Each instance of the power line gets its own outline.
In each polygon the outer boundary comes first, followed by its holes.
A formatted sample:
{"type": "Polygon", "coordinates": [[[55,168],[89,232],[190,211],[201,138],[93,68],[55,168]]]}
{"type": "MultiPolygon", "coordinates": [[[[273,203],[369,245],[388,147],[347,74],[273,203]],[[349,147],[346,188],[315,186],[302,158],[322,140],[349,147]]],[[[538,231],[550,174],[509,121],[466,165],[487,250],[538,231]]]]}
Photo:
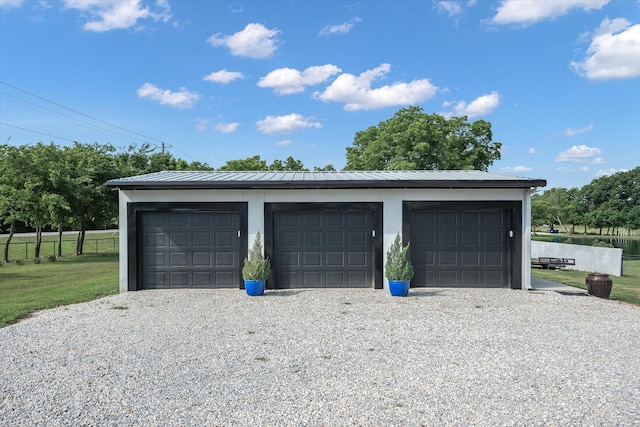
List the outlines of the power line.
{"type": "Polygon", "coordinates": [[[104,120],[97,118],[61,104],[23,89],[0,80],[0,84],[7,86],[13,89],[56,106],[96,121],[120,130],[124,131],[128,133],[134,134],[144,138],[148,140],[152,140],[157,142],[162,143],[162,141],[156,138],[151,137],[125,128],[108,122],[104,120]]]}
{"type": "Polygon", "coordinates": [[[41,110],[46,114],[55,115],[61,117],[62,119],[70,122],[73,121],[86,128],[90,128],[97,129],[108,135],[121,137],[129,139],[133,139],[131,136],[111,129],[94,124],[89,122],[60,112],[15,96],[2,91],[0,92],[3,96],[11,98],[22,103],[30,105],[34,108],[41,110]]]}
{"type": "Polygon", "coordinates": [[[58,139],[74,143],[75,141],[65,138],[33,130],[1,122],[0,121],[0,125],[2,125],[22,130],[42,135],[50,137],[56,139],[58,139]]]}
{"type": "MultiPolygon", "coordinates": [[[[171,148],[194,160],[193,157],[171,145],[168,144],[161,140],[111,123],[82,112],[46,98],[1,80],[0,84],[30,96],[71,112],[127,133],[141,137],[148,141],[154,141],[160,144],[155,147],[161,148],[163,155],[166,148],[171,148]]],[[[0,91],[3,96],[13,98],[21,102],[32,105],[36,108],[41,109],[77,122],[85,126],[89,126],[111,134],[120,136],[126,138],[137,139],[111,129],[105,128],[81,119],[67,115],[46,107],[6,93],[7,92],[0,91]]],[[[0,122],[1,125],[7,126],[26,131],[70,142],[77,142],[67,138],[59,137],[30,129],[6,123],[0,122]]]]}

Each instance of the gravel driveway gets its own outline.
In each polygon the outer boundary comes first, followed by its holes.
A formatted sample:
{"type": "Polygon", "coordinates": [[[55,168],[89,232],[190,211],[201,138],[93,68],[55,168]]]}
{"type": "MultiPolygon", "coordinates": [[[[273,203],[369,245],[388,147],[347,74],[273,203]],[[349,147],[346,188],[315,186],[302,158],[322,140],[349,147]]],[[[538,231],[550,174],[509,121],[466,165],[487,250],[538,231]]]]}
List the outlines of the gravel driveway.
{"type": "Polygon", "coordinates": [[[552,292],[533,292],[498,289],[413,289],[408,298],[394,298],[380,290],[320,290],[270,291],[262,297],[249,297],[239,290],[184,290],[132,292],[46,311],[0,331],[0,425],[120,425],[124,426],[185,425],[297,426],[392,425],[640,425],[640,308],[586,296],[565,296],[552,292]]]}

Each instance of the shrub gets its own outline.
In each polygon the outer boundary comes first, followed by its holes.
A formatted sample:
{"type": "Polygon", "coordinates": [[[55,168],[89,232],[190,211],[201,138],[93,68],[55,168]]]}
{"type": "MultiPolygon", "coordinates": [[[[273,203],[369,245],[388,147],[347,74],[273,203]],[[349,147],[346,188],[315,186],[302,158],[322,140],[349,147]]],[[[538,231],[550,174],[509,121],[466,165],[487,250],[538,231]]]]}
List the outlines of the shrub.
{"type": "Polygon", "coordinates": [[[264,257],[262,247],[259,231],[255,239],[252,247],[248,254],[248,258],[245,258],[242,273],[244,280],[266,280],[270,274],[271,266],[270,260],[264,257]]]}
{"type": "Polygon", "coordinates": [[[390,247],[387,253],[387,260],[385,268],[385,274],[388,280],[406,281],[412,279],[414,275],[414,270],[412,265],[407,256],[407,252],[409,248],[409,244],[403,247],[400,240],[400,235],[397,234],[393,244],[390,247]]]}

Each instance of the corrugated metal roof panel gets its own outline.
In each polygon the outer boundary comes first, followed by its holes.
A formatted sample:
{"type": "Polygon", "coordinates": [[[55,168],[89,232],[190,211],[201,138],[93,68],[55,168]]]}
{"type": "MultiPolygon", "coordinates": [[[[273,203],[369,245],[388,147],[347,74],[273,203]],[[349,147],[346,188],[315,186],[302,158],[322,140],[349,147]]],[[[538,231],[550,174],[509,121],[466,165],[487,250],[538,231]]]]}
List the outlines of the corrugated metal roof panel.
{"type": "Polygon", "coordinates": [[[456,170],[434,171],[288,171],[284,172],[272,171],[166,171],[112,180],[107,182],[107,186],[119,188],[290,188],[384,188],[401,187],[422,188],[463,187],[499,187],[522,188],[546,186],[546,180],[510,176],[481,171],[465,170],[456,170]]]}

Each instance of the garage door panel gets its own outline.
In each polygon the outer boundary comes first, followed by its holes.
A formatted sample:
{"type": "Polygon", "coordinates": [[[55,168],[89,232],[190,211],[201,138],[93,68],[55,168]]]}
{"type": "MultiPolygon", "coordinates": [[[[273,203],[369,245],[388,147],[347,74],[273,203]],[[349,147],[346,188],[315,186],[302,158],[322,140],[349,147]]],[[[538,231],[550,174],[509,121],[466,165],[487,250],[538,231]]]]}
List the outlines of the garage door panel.
{"type": "Polygon", "coordinates": [[[372,286],[367,276],[364,272],[360,271],[348,271],[348,283],[350,283],[352,287],[368,288],[372,286]]]}
{"type": "Polygon", "coordinates": [[[188,280],[189,276],[188,272],[184,271],[169,271],[170,283],[170,287],[186,287],[188,284],[188,280]]]}
{"type": "Polygon", "coordinates": [[[425,211],[415,210],[410,212],[410,226],[411,256],[416,273],[411,286],[455,286],[497,287],[508,286],[509,277],[507,259],[507,251],[508,215],[506,210],[485,211],[443,210],[425,211]]]}
{"type": "Polygon", "coordinates": [[[443,251],[438,253],[438,265],[443,266],[457,266],[458,262],[457,263],[458,256],[457,252],[451,251],[443,251]]]}
{"type": "Polygon", "coordinates": [[[348,265],[358,267],[366,267],[368,264],[369,254],[365,252],[348,252],[348,265]]]}
{"type": "Polygon", "coordinates": [[[460,232],[461,236],[461,246],[466,247],[472,246],[476,247],[480,246],[480,239],[481,237],[479,231],[472,231],[464,230],[460,232]]]}
{"type": "Polygon", "coordinates": [[[187,247],[189,243],[188,234],[185,232],[174,232],[169,234],[169,236],[170,246],[175,247],[187,247]]]}
{"type": "Polygon", "coordinates": [[[320,267],[322,264],[321,260],[322,256],[323,255],[319,252],[306,252],[302,254],[303,263],[303,267],[320,267]]]}
{"type": "Polygon", "coordinates": [[[345,254],[342,252],[326,252],[325,255],[325,265],[332,267],[341,267],[345,266],[345,254]]]}
{"type": "Polygon", "coordinates": [[[201,287],[215,288],[220,287],[237,287],[240,281],[240,240],[237,235],[240,222],[240,212],[201,212],[178,211],[174,212],[141,212],[140,232],[143,237],[141,244],[140,288],[168,288],[201,287]],[[227,230],[216,225],[227,225],[227,230]]]}
{"type": "Polygon", "coordinates": [[[460,225],[463,227],[478,227],[481,225],[480,222],[480,217],[479,213],[475,212],[463,212],[460,216],[460,225]]]}
{"type": "MultiPolygon", "coordinates": [[[[341,231],[327,231],[324,233],[325,239],[325,246],[330,247],[344,247],[344,233],[341,231]]],[[[317,233],[320,235],[322,233],[317,233]]]]}
{"type": "Polygon", "coordinates": [[[214,255],[215,265],[221,267],[232,267],[236,266],[237,258],[233,252],[216,252],[214,255]]]}
{"type": "Polygon", "coordinates": [[[302,233],[303,237],[303,243],[304,247],[321,247],[322,245],[322,234],[319,232],[312,232],[306,231],[302,233]]]}
{"type": "Polygon", "coordinates": [[[302,219],[302,224],[303,228],[314,227],[320,227],[323,225],[322,222],[322,214],[318,213],[310,213],[308,214],[303,216],[302,219]]]}
{"type": "Polygon", "coordinates": [[[300,246],[300,233],[288,231],[284,231],[279,234],[280,244],[282,248],[290,248],[288,247],[296,248],[300,246]]]}
{"type": "Polygon", "coordinates": [[[472,271],[461,271],[460,275],[461,281],[461,285],[466,287],[467,286],[475,286],[479,283],[481,282],[480,279],[480,272],[476,270],[472,271]]]}
{"type": "Polygon", "coordinates": [[[166,260],[165,253],[155,252],[149,252],[144,255],[144,259],[147,265],[152,266],[162,266],[166,265],[166,260]]]}
{"type": "Polygon", "coordinates": [[[172,252],[170,253],[169,254],[169,261],[170,259],[169,266],[172,267],[185,267],[188,265],[188,261],[189,255],[185,252],[172,252]]]}
{"type": "Polygon", "coordinates": [[[195,267],[211,267],[212,265],[212,259],[211,261],[212,254],[209,252],[193,252],[192,257],[192,265],[195,267]]]}
{"type": "Polygon", "coordinates": [[[373,246],[371,232],[373,225],[373,214],[370,210],[365,212],[351,211],[302,211],[294,212],[276,211],[273,217],[274,230],[273,235],[274,287],[372,287],[374,278],[373,264],[373,246]],[[302,265],[293,262],[296,255],[302,258],[302,265]],[[292,239],[293,234],[305,237],[292,239]]]}
{"type": "Polygon", "coordinates": [[[158,232],[148,232],[144,234],[144,244],[148,247],[164,247],[166,243],[165,242],[165,237],[164,233],[158,232]]]}
{"type": "Polygon", "coordinates": [[[480,266],[480,260],[481,254],[477,251],[464,251],[460,253],[460,261],[461,259],[460,266],[465,267],[471,266],[472,267],[476,267],[480,266]]]}
{"type": "Polygon", "coordinates": [[[173,215],[169,216],[169,226],[172,227],[187,227],[188,223],[188,219],[187,215],[173,215]]]}
{"type": "Polygon", "coordinates": [[[436,242],[435,246],[445,247],[449,246],[450,247],[455,247],[458,245],[457,238],[458,235],[456,231],[439,231],[437,235],[438,239],[436,242]]]}

